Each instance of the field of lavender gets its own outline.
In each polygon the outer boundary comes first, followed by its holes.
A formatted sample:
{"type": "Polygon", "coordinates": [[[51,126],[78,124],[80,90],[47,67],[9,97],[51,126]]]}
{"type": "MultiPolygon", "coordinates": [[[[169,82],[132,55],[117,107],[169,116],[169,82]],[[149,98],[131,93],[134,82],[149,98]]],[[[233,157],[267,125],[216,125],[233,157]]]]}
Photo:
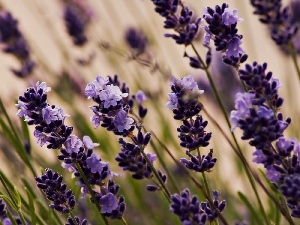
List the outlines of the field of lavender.
{"type": "Polygon", "coordinates": [[[222,225],[300,225],[300,143],[299,122],[300,70],[299,66],[300,40],[300,0],[199,1],[195,0],[57,0],[50,1],[29,0],[0,0],[0,158],[0,225],[112,225],[116,224],[141,225],[222,225]]]}

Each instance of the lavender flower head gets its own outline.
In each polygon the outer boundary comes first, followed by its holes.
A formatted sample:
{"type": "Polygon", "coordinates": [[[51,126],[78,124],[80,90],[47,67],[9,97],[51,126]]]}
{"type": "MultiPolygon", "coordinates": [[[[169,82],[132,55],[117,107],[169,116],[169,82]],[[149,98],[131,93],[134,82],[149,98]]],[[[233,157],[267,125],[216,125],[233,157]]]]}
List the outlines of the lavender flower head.
{"type": "Polygon", "coordinates": [[[78,46],[82,46],[87,42],[87,38],[85,34],[85,30],[86,28],[84,22],[80,16],[79,11],[74,7],[70,6],[66,6],[64,13],[65,26],[66,26],[68,32],[72,39],[74,44],[78,46]]]}
{"type": "Polygon", "coordinates": [[[148,42],[147,38],[146,37],[143,32],[133,27],[129,27],[131,28],[128,28],[125,34],[125,39],[126,43],[131,49],[135,51],[137,55],[144,53],[146,49],[148,42]]]}
{"type": "Polygon", "coordinates": [[[18,117],[24,117],[28,124],[29,125],[35,125],[34,135],[37,139],[38,143],[42,146],[46,143],[48,148],[56,149],[60,147],[67,139],[71,134],[74,128],[64,125],[64,120],[68,115],[64,114],[62,109],[54,106],[47,103],[47,94],[51,89],[47,86],[45,82],[39,83],[38,81],[35,87],[28,88],[24,95],[19,97],[19,101],[16,105],[19,109],[17,113],[18,117]]]}
{"type": "Polygon", "coordinates": [[[11,69],[14,74],[19,77],[25,77],[31,74],[36,64],[31,60],[30,55],[30,51],[27,42],[18,27],[18,23],[16,19],[14,19],[11,13],[4,11],[0,11],[0,43],[4,44],[3,52],[14,55],[21,63],[21,69],[11,69]]]}
{"type": "MultiPolygon", "coordinates": [[[[100,125],[107,128],[107,130],[113,131],[115,134],[120,135],[127,136],[130,132],[134,130],[134,126],[135,122],[128,114],[135,100],[135,96],[129,96],[129,89],[124,85],[126,84],[121,85],[115,76],[115,81],[110,77],[105,77],[97,76],[95,81],[94,81],[86,85],[85,93],[87,97],[92,99],[98,105],[90,107],[94,114],[91,118],[95,129],[100,125]]],[[[142,101],[138,98],[139,104],[139,113],[141,117],[145,116],[147,111],[141,105],[142,101]]],[[[139,96],[139,98],[144,98],[143,96],[139,96]]]]}
{"type": "MultiPolygon", "coordinates": [[[[216,219],[218,215],[216,211],[210,206],[208,202],[199,202],[197,196],[190,196],[190,192],[187,188],[179,194],[175,194],[171,196],[170,211],[177,215],[182,223],[182,224],[187,225],[197,224],[198,225],[204,225],[208,222],[211,222],[216,219]]],[[[218,200],[219,192],[215,191],[213,192],[214,200],[214,205],[220,213],[224,210],[226,205],[226,201],[224,200],[220,202],[218,200]]]]}
{"type": "Polygon", "coordinates": [[[69,213],[74,207],[76,203],[74,194],[71,190],[67,190],[67,188],[66,184],[62,183],[63,179],[62,175],[61,177],[57,172],[54,172],[50,169],[46,169],[44,174],[40,177],[36,177],[37,186],[45,193],[47,198],[53,202],[49,207],[54,209],[63,214],[69,213]]]}
{"type": "Polygon", "coordinates": [[[215,9],[208,7],[204,10],[204,18],[208,25],[202,25],[201,28],[205,30],[204,41],[203,45],[208,46],[210,41],[213,40],[217,51],[220,51],[224,53],[223,58],[224,63],[237,67],[241,63],[246,62],[247,56],[244,51],[241,47],[242,41],[242,35],[237,34],[238,29],[236,27],[238,22],[243,21],[243,19],[238,17],[236,9],[232,9],[228,8],[228,5],[224,3],[220,6],[216,4],[215,9]]]}
{"type": "Polygon", "coordinates": [[[202,109],[202,105],[199,101],[199,96],[205,92],[199,89],[198,85],[192,76],[189,75],[179,80],[179,79],[173,77],[171,80],[171,87],[172,93],[168,93],[169,100],[167,103],[167,107],[173,111],[174,115],[174,119],[182,121],[182,125],[176,129],[179,133],[180,145],[187,149],[186,154],[190,159],[182,158],[181,157],[180,162],[184,164],[186,168],[195,171],[200,172],[211,171],[216,163],[217,159],[213,157],[213,153],[212,149],[207,155],[192,155],[191,152],[201,147],[205,147],[209,145],[209,141],[211,138],[211,133],[205,131],[205,128],[208,124],[199,113],[200,113],[202,109]]]}

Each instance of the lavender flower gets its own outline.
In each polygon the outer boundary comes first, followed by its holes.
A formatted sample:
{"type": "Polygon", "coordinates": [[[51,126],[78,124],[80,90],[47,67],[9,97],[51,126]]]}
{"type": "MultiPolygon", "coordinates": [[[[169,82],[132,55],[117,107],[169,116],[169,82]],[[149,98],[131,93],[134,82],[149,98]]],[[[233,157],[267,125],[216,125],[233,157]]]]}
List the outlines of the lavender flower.
{"type": "MultiPolygon", "coordinates": [[[[190,190],[186,189],[179,194],[175,194],[171,196],[171,200],[170,211],[179,216],[180,220],[184,225],[191,224],[205,225],[207,221],[211,222],[216,219],[218,214],[211,208],[208,202],[199,202],[197,196],[190,196],[190,190]]],[[[214,190],[214,204],[218,211],[221,212],[225,209],[226,203],[224,200],[220,202],[217,199],[220,193],[214,190]]]]}
{"type": "Polygon", "coordinates": [[[175,78],[171,78],[171,87],[172,93],[168,94],[169,98],[169,102],[167,104],[168,108],[172,110],[174,114],[174,119],[182,121],[182,125],[176,130],[179,132],[180,145],[188,150],[185,152],[190,159],[181,158],[180,161],[182,163],[189,169],[199,172],[211,171],[215,164],[217,159],[213,157],[213,153],[211,150],[208,155],[196,156],[191,155],[191,151],[195,150],[201,147],[205,147],[209,145],[209,141],[211,137],[211,133],[206,133],[205,128],[208,124],[208,122],[204,120],[201,115],[199,115],[202,109],[202,104],[198,101],[199,96],[205,91],[199,89],[197,84],[192,76],[188,75],[180,80],[175,78]]]}
{"type": "Polygon", "coordinates": [[[217,51],[224,52],[223,59],[224,63],[237,67],[241,63],[245,62],[247,58],[247,54],[244,54],[244,50],[240,47],[242,43],[242,35],[237,34],[238,30],[236,27],[238,22],[243,20],[237,16],[237,9],[232,9],[228,8],[228,5],[224,3],[222,6],[216,5],[214,10],[208,6],[204,11],[204,18],[208,25],[209,26],[204,25],[200,27],[206,31],[204,39],[204,46],[208,46],[210,41],[213,40],[217,51]]]}
{"type": "Polygon", "coordinates": [[[74,127],[69,127],[64,124],[64,120],[67,115],[63,115],[63,110],[47,103],[47,94],[51,89],[46,86],[46,83],[42,82],[42,83],[37,82],[36,88],[32,87],[27,89],[23,96],[19,96],[18,104],[15,105],[19,108],[17,115],[20,117],[25,117],[25,121],[30,125],[36,125],[35,128],[34,134],[38,139],[41,146],[47,143],[47,148],[55,149],[60,147],[67,139],[71,134],[74,127]]]}
{"type": "Polygon", "coordinates": [[[297,24],[293,24],[291,21],[291,15],[287,6],[283,8],[280,0],[269,2],[257,0],[251,0],[250,2],[255,9],[254,14],[259,15],[259,20],[263,23],[268,25],[270,30],[271,37],[275,41],[277,45],[284,45],[291,41],[294,36],[296,35],[297,31],[297,24]]]}
{"type": "Polygon", "coordinates": [[[296,189],[299,185],[298,177],[300,173],[299,148],[299,143],[294,139],[288,139],[284,138],[283,133],[290,123],[292,119],[288,118],[284,122],[282,114],[278,112],[283,103],[283,98],[279,97],[278,90],[281,85],[278,79],[273,78],[271,72],[266,72],[267,67],[266,63],[260,65],[255,62],[251,65],[247,64],[244,70],[240,70],[240,77],[245,83],[248,93],[238,94],[236,101],[236,110],[232,111],[230,118],[233,124],[233,128],[240,127],[243,131],[242,139],[246,140],[250,140],[249,145],[256,147],[256,151],[253,153],[254,157],[253,161],[257,163],[263,164],[267,171],[266,175],[269,180],[274,183],[279,190],[286,198],[288,207],[291,209],[291,216],[300,218],[300,199],[298,199],[296,189]]]}
{"type": "Polygon", "coordinates": [[[143,32],[135,28],[131,27],[129,28],[128,28],[125,34],[125,40],[127,45],[138,55],[144,53],[146,49],[148,42],[147,38],[146,37],[143,32]]]}
{"type": "MultiPolygon", "coordinates": [[[[93,101],[97,103],[97,105],[91,107],[94,114],[91,118],[95,129],[100,125],[106,128],[107,130],[112,131],[117,135],[121,135],[126,136],[134,130],[135,121],[127,114],[133,106],[135,100],[135,96],[129,96],[129,88],[119,82],[117,76],[114,78],[110,77],[104,78],[100,76],[97,76],[95,81],[90,83],[86,86],[85,93],[87,97],[93,99],[93,101]]],[[[145,116],[147,111],[141,105],[141,116],[145,116]]]]}
{"type": "Polygon", "coordinates": [[[69,34],[73,40],[73,42],[75,45],[82,46],[86,43],[87,39],[86,35],[85,34],[85,25],[81,18],[79,13],[75,7],[70,6],[66,6],[65,10],[64,11],[64,18],[66,27],[69,34]]]}
{"type": "MultiPolygon", "coordinates": [[[[121,148],[121,152],[119,152],[117,157],[116,158],[116,162],[117,160],[119,166],[123,168],[124,171],[128,170],[129,171],[133,173],[132,176],[135,179],[144,179],[144,178],[148,179],[152,177],[153,175],[152,171],[150,167],[145,159],[141,154],[142,150],[143,152],[143,147],[147,145],[149,142],[151,137],[150,132],[144,135],[140,131],[137,136],[133,137],[134,143],[133,142],[129,143],[124,140],[125,139],[120,138],[119,141],[122,147],[121,148]]],[[[156,157],[153,157],[151,154],[147,154],[148,158],[150,158],[152,164],[156,157]]]]}
{"type": "Polygon", "coordinates": [[[170,211],[177,215],[182,223],[183,224],[193,224],[204,225],[207,221],[207,216],[205,212],[201,209],[200,204],[196,196],[190,196],[190,192],[188,189],[184,189],[180,194],[175,194],[171,196],[171,198],[170,211]]]}
{"type": "Polygon", "coordinates": [[[123,132],[125,130],[129,130],[134,122],[133,118],[127,117],[128,114],[129,113],[122,109],[121,108],[115,116],[114,120],[114,124],[119,132],[123,132]]]}
{"type": "Polygon", "coordinates": [[[53,202],[49,207],[54,209],[63,214],[70,213],[73,209],[76,203],[74,193],[70,190],[66,190],[67,188],[66,184],[62,183],[63,179],[62,175],[61,177],[57,172],[54,172],[50,169],[46,169],[44,174],[40,177],[36,177],[37,185],[46,195],[47,198],[53,202]]]}
{"type": "Polygon", "coordinates": [[[27,76],[31,74],[36,64],[31,60],[30,55],[30,51],[27,42],[18,27],[18,23],[16,19],[14,19],[10,12],[2,11],[0,13],[0,43],[4,44],[3,51],[13,55],[20,61],[21,65],[21,69],[11,69],[13,73],[17,76],[22,78],[27,76]]]}

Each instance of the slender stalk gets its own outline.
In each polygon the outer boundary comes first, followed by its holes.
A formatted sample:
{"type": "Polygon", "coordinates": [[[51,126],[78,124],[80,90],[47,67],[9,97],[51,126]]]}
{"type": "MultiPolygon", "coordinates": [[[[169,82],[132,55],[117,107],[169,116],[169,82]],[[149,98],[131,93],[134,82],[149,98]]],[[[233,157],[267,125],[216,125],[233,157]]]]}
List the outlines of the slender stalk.
{"type": "Polygon", "coordinates": [[[171,194],[170,193],[162,179],[159,175],[157,171],[152,164],[145,152],[142,149],[142,152],[141,152],[143,156],[147,162],[147,163],[151,169],[155,176],[159,182],[168,201],[171,202],[170,197],[171,194]]]}
{"type": "Polygon", "coordinates": [[[92,188],[87,179],[79,163],[75,163],[75,166],[83,180],[89,191],[93,201],[97,208],[100,213],[101,216],[105,224],[107,225],[109,224],[107,220],[103,214],[101,214],[101,209],[99,204],[97,204],[97,200],[93,190],[92,189],[92,188]]]}
{"type": "MultiPolygon", "coordinates": [[[[209,195],[211,194],[210,188],[209,188],[207,180],[204,172],[200,173],[202,174],[202,179],[203,177],[204,185],[208,196],[209,195]]],[[[199,163],[200,162],[202,161],[200,152],[200,148],[198,146],[197,150],[198,156],[199,163]]]]}
{"type": "Polygon", "coordinates": [[[124,218],[123,216],[121,219],[121,222],[125,225],[127,225],[127,223],[125,219],[124,218]]]}
{"type": "MultiPolygon", "coordinates": [[[[176,183],[173,178],[173,176],[171,176],[171,173],[168,168],[165,162],[162,158],[157,148],[152,140],[150,140],[150,144],[151,146],[154,150],[159,160],[162,165],[162,166],[166,172],[168,176],[168,179],[173,186],[175,190],[175,191],[179,193],[179,189],[176,184],[176,183]]],[[[142,125],[142,120],[138,115],[133,112],[130,113],[133,114],[142,125]]],[[[146,134],[147,131],[143,125],[143,129],[146,134]]]]}

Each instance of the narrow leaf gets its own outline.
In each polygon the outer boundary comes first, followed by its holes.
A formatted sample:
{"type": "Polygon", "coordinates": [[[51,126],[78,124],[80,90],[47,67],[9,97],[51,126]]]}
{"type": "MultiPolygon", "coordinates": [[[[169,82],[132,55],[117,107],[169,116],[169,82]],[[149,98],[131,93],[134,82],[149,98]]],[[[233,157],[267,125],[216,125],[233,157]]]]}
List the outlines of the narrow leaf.
{"type": "Polygon", "coordinates": [[[33,200],[33,198],[30,191],[26,188],[24,189],[26,190],[29,202],[30,213],[31,217],[31,225],[36,225],[36,221],[35,208],[33,200]]]}
{"type": "Polygon", "coordinates": [[[244,202],[244,203],[247,207],[249,210],[252,217],[252,219],[254,219],[255,220],[257,224],[261,224],[261,220],[262,221],[258,216],[259,215],[254,208],[253,205],[243,193],[239,192],[238,191],[238,195],[242,202],[244,202]]]}
{"type": "Polygon", "coordinates": [[[14,189],[13,189],[16,202],[18,209],[21,209],[22,204],[21,201],[20,195],[16,187],[14,185],[14,189]]]}

